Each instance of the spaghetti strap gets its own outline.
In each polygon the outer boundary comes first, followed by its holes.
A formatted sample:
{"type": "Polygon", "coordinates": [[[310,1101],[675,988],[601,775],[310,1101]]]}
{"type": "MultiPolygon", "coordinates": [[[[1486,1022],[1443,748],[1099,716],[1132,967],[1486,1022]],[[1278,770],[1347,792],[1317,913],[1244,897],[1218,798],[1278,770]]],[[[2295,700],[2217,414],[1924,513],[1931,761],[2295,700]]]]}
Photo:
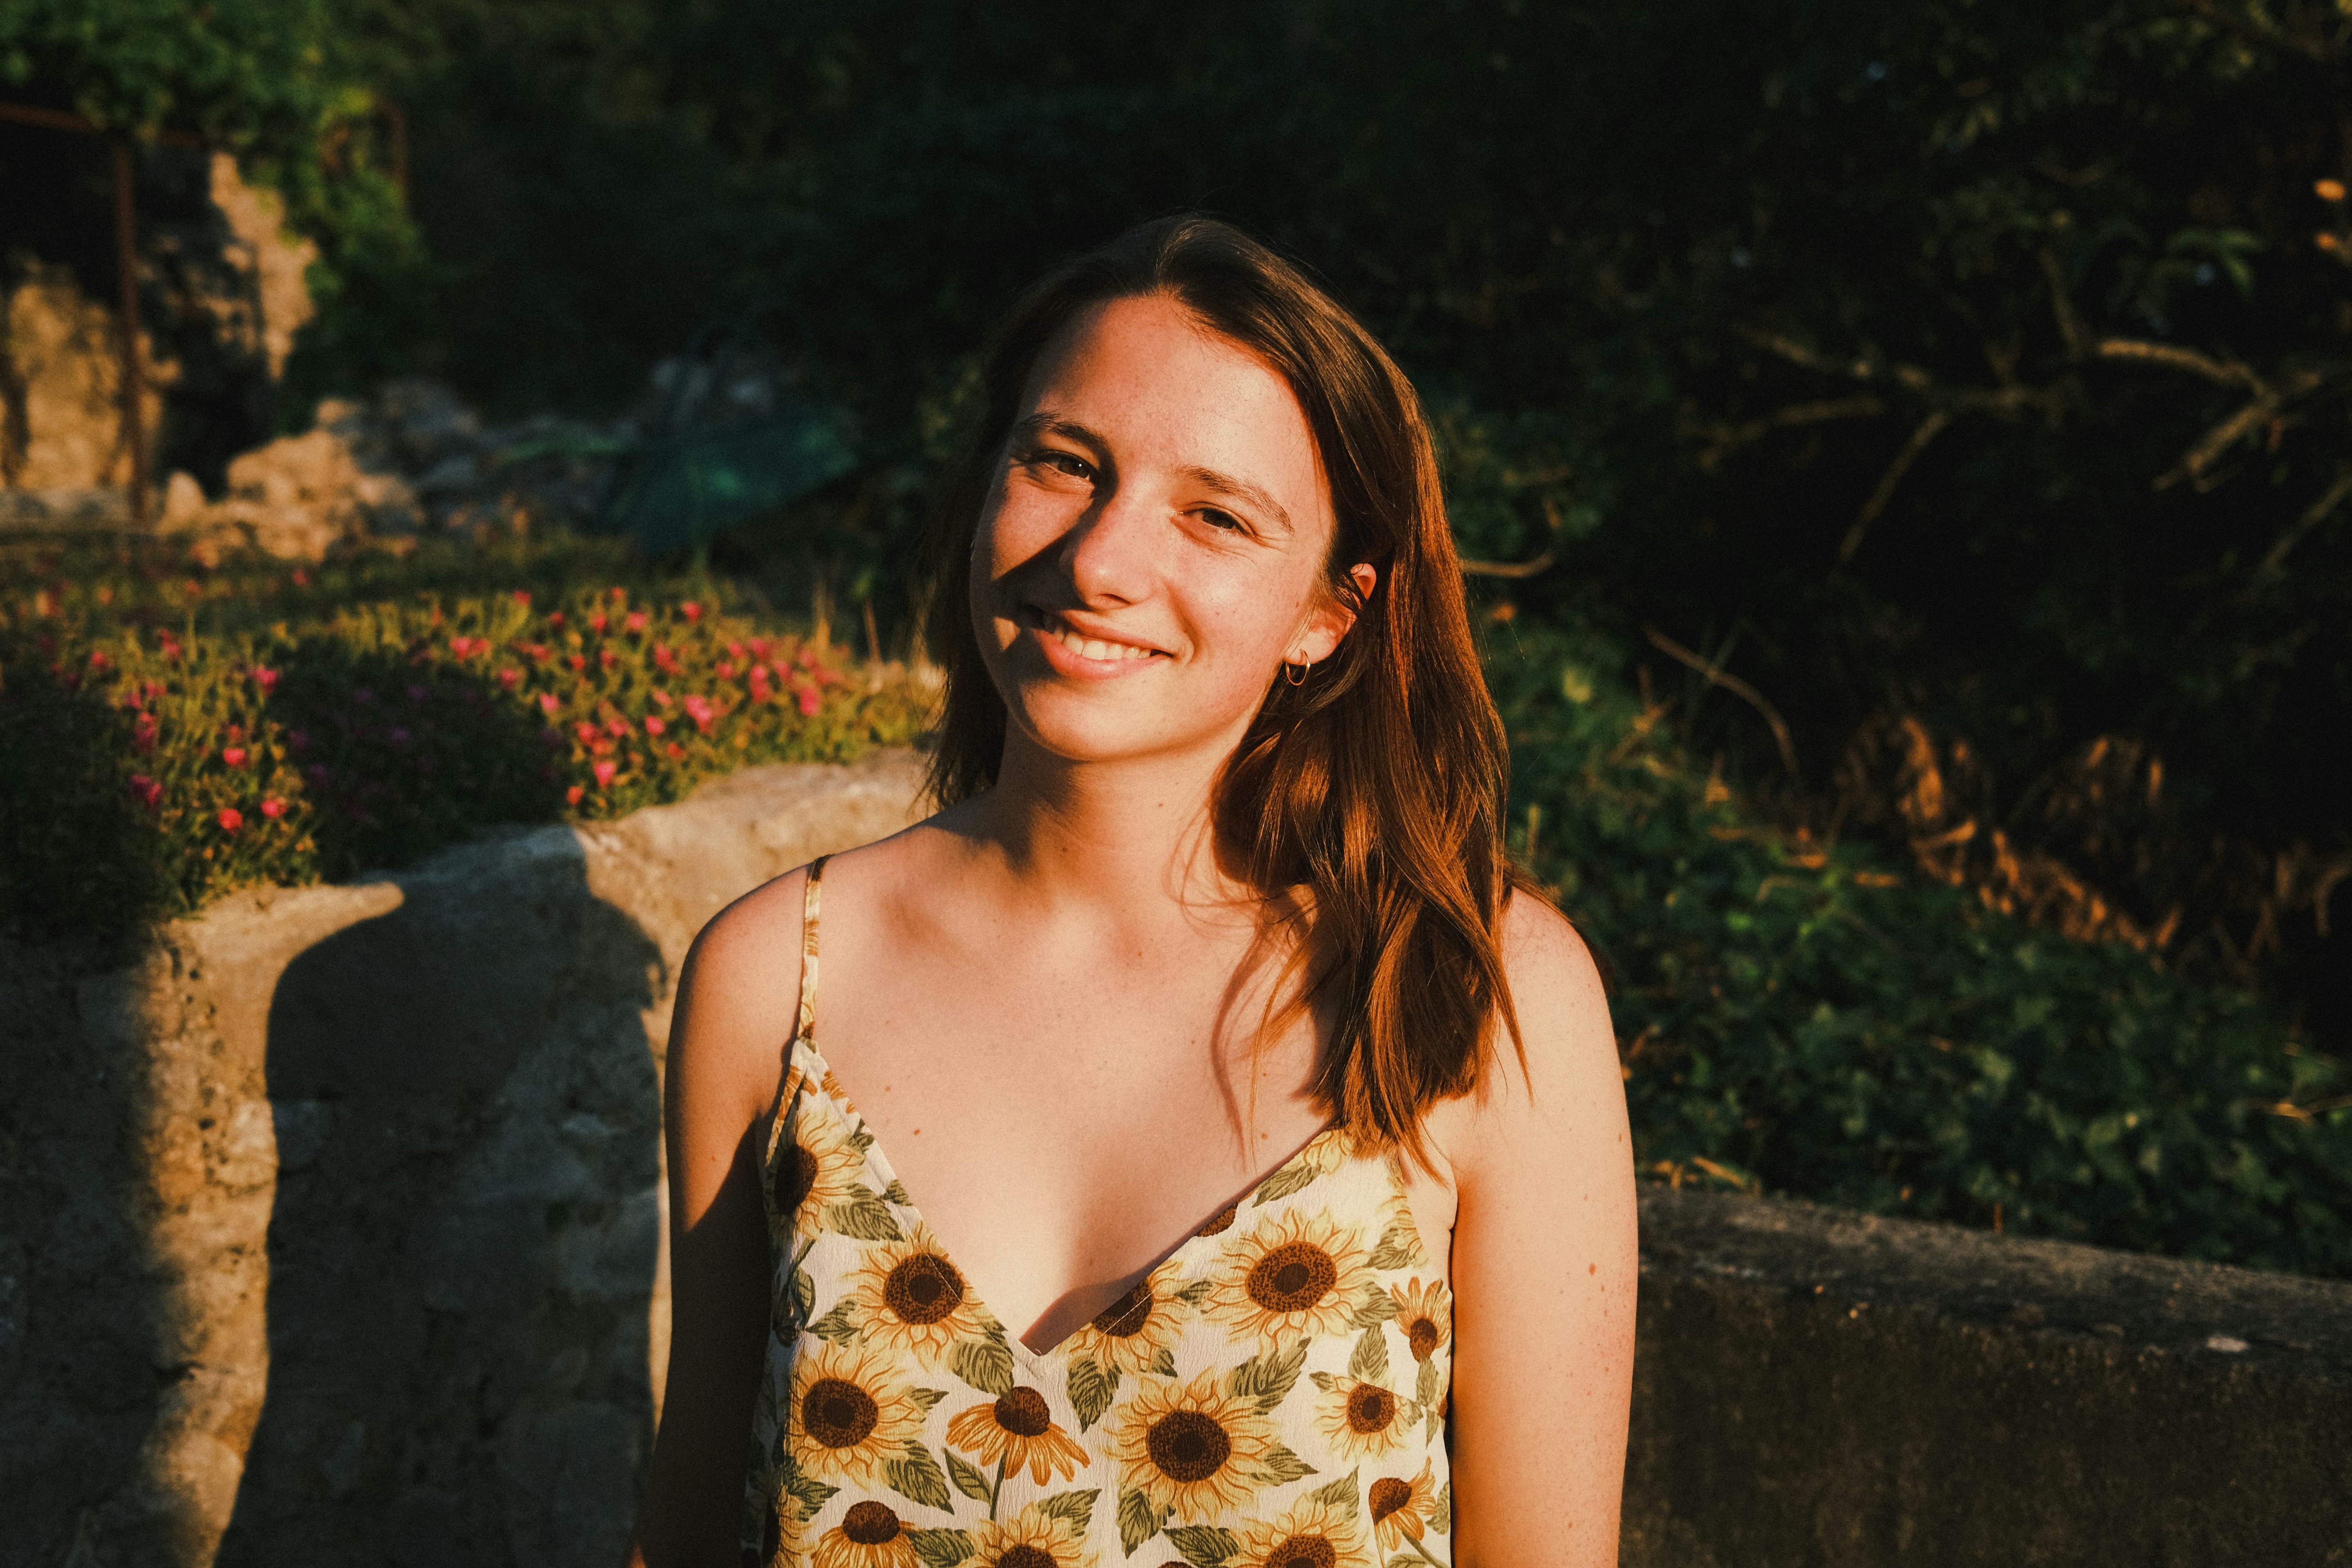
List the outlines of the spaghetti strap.
{"type": "Polygon", "coordinates": [[[811,863],[805,880],[803,920],[803,967],[801,981],[794,1041],[814,1046],[814,1010],[818,980],[820,891],[822,872],[830,856],[822,856],[811,863]]]}

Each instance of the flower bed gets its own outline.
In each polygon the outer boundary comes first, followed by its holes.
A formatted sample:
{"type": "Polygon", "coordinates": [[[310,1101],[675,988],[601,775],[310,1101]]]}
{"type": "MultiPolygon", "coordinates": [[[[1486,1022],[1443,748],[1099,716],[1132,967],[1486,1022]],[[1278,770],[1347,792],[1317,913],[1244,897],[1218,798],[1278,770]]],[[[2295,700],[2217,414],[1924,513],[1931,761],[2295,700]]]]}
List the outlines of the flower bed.
{"type": "Polygon", "coordinates": [[[853,669],[845,655],[750,612],[709,580],[635,576],[612,551],[562,542],[552,546],[364,558],[313,572],[246,560],[210,572],[158,550],[18,552],[0,602],[0,723],[10,739],[0,771],[7,868],[0,872],[0,921],[33,938],[119,940],[142,921],[192,910],[227,888],[254,883],[295,885],[398,865],[494,824],[601,819],[680,797],[700,781],[751,762],[845,760],[874,745],[910,742],[925,720],[929,695],[898,670],[853,669]]]}

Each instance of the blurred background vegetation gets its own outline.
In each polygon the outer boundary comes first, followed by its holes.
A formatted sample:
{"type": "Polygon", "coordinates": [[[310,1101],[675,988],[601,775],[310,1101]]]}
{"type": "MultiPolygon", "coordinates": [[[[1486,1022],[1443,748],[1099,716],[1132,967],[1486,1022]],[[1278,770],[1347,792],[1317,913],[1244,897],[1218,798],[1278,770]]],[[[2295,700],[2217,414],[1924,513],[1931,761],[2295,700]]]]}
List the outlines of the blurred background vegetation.
{"type": "MultiPolygon", "coordinates": [[[[1390,343],[1439,416],[1465,553],[1532,571],[1475,579],[1497,659],[1542,677],[1519,708],[1518,836],[1556,879],[1636,996],[1660,975],[1654,943],[1591,910],[1633,907],[1559,859],[1602,785],[1541,705],[1619,704],[1668,749],[1639,753],[1691,784],[1693,853],[1722,843],[1719,802],[1776,837],[1770,863],[1894,867],[2015,977],[2020,941],[2095,956],[2108,999],[2160,975],[2131,1007],[2240,1018],[2294,1057],[2352,1042],[2352,5],[2341,0],[1797,0],[1577,5],[1403,0],[774,5],[725,0],[0,0],[0,72],[16,100],[73,107],[117,130],[188,129],[236,150],[319,244],[320,316],[301,340],[279,417],[396,373],[440,376],[498,416],[639,405],[648,367],[712,321],[751,320],[853,430],[856,467],[816,496],[722,539],[713,557],[782,598],[872,606],[885,651],[911,646],[912,543],[987,321],[1042,267],[1146,216],[1192,207],[1236,219],[1304,263],[1390,343]]],[[[2348,1119],[2322,1074],[2273,1062],[2284,1128],[2348,1119]]],[[[1967,971],[1959,945],[1885,975],[1886,1002],[1967,971]]],[[[1911,1200],[1900,1160],[1836,1190],[1875,1206],[1911,1200]]],[[[2000,1187],[1955,1175],[1948,1213],[1989,1219],[2000,1187]]],[[[1755,1147],[1735,1167],[1786,1186],[1800,1165],[1755,1147]]],[[[1722,883],[1769,909],[1769,866],[1722,883]]],[[[2141,1244],[2180,1247],[2187,1232],[2134,1220],[2141,1244]]],[[[1886,1074],[1852,1040],[1836,1071],[1886,1074]]]]}

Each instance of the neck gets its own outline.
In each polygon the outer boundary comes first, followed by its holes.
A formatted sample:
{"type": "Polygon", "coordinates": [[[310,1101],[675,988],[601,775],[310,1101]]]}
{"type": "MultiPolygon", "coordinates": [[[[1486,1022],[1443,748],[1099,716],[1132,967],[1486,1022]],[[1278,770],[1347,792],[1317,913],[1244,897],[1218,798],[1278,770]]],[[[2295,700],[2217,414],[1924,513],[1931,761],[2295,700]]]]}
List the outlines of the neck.
{"type": "Polygon", "coordinates": [[[1005,871],[1045,905],[1127,923],[1140,916],[1255,901],[1252,890],[1223,874],[1217,865],[1209,815],[1210,798],[1226,751],[1078,763],[1043,751],[1016,730],[1009,734],[996,784],[971,803],[968,826],[1001,856],[1005,871]]]}

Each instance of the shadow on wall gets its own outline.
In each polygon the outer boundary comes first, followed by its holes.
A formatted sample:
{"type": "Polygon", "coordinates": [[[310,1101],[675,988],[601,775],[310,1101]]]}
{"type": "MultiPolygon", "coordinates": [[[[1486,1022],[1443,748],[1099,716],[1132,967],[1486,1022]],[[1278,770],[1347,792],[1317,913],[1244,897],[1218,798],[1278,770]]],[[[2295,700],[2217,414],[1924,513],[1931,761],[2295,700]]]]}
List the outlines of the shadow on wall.
{"type": "Polygon", "coordinates": [[[590,893],[581,847],[569,832],[519,834],[495,847],[496,875],[483,877],[477,848],[465,876],[425,867],[397,878],[401,906],[315,944],[286,968],[268,1008],[267,1069],[279,1173],[268,1232],[268,1390],[218,1562],[227,1563],[553,1565],[620,1561],[654,1418],[648,1326],[660,1227],[659,1092],[642,1013],[667,988],[659,950],[632,919],[590,893]]]}

